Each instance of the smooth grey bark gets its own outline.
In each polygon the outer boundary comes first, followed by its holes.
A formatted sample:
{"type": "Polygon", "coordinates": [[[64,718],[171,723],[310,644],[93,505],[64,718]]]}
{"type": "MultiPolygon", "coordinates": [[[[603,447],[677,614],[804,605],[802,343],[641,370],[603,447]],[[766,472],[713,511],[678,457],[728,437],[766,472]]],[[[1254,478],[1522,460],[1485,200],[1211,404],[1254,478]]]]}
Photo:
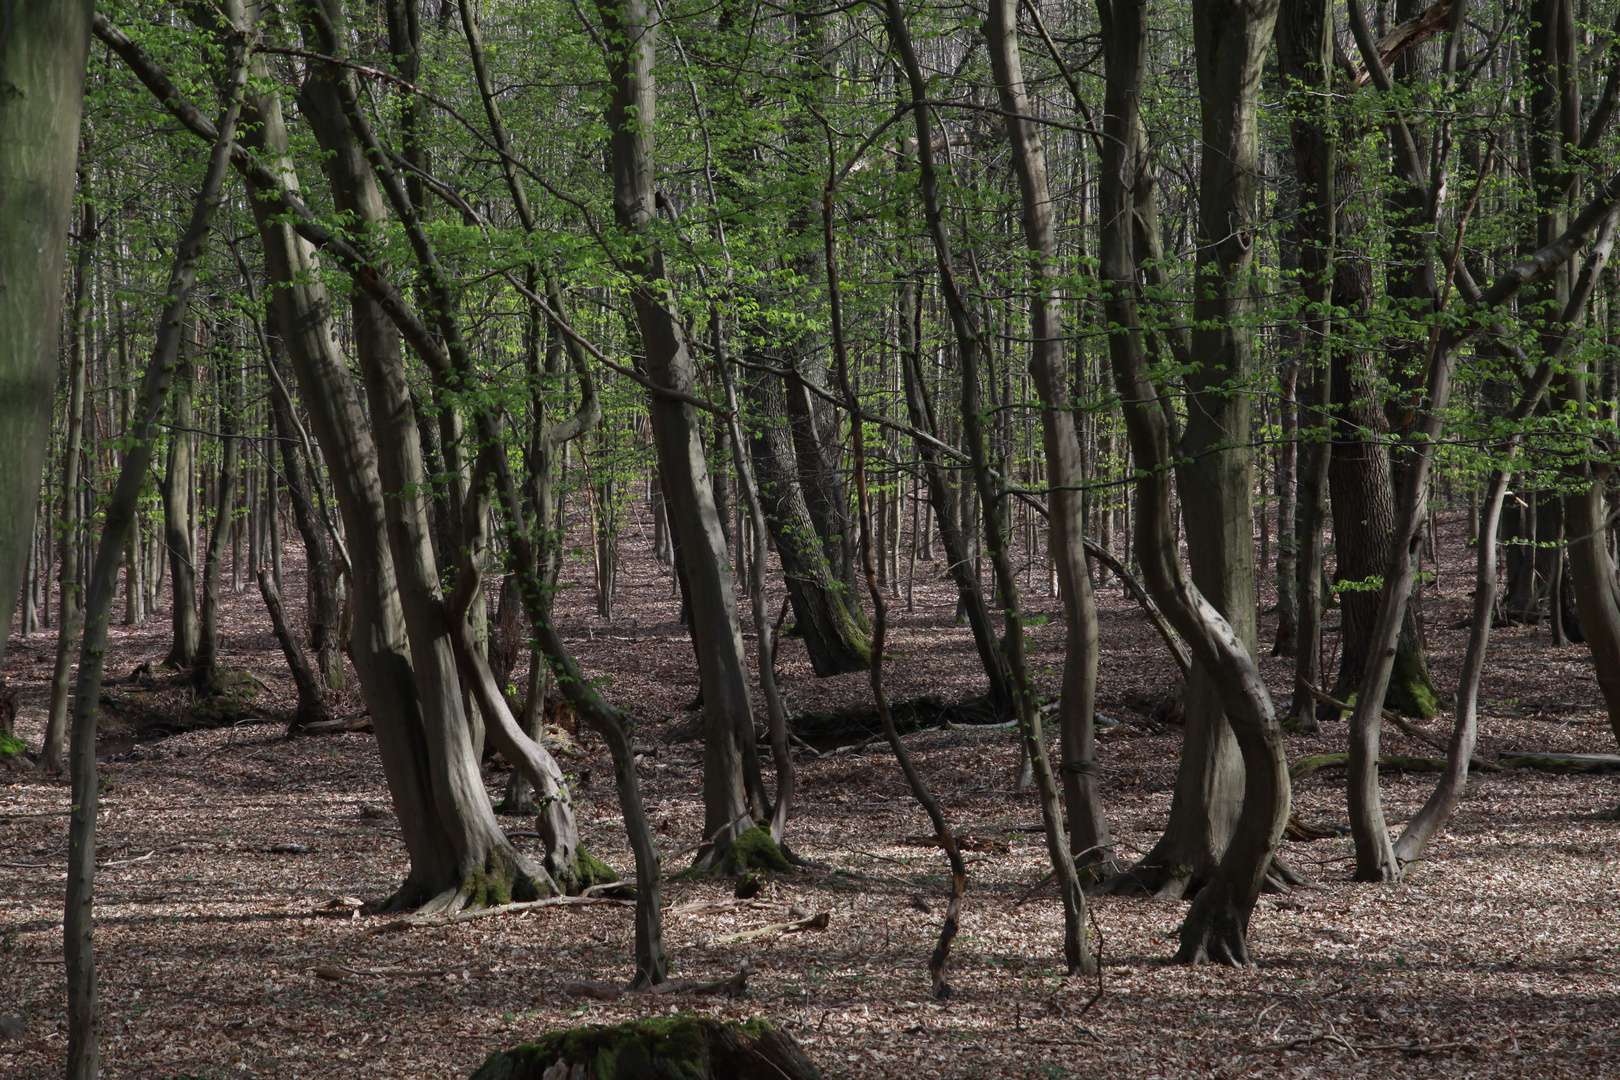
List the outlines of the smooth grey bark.
{"type": "MultiPolygon", "coordinates": [[[[1355,879],[1363,881],[1398,881],[1402,871],[1389,836],[1379,793],[1377,767],[1382,703],[1394,664],[1397,644],[1421,548],[1420,527],[1426,515],[1429,474],[1443,424],[1458,347],[1494,314],[1494,310],[1517,296],[1525,288],[1552,276],[1588,244],[1620,203],[1620,175],[1614,173],[1560,235],[1498,276],[1491,286],[1465,305],[1456,328],[1443,328],[1436,343],[1428,381],[1412,429],[1411,447],[1396,506],[1396,524],[1367,666],[1350,723],[1349,801],[1351,826],[1356,850],[1355,879]]],[[[1594,547],[1602,551],[1601,531],[1594,522],[1594,547]]],[[[1596,598],[1614,597],[1611,583],[1596,598]]]]}
{"type": "MultiPolygon", "coordinates": [[[[985,542],[1002,602],[1005,631],[1000,644],[1008,672],[1023,750],[1039,795],[1046,843],[1063,902],[1065,960],[1069,975],[1094,971],[1096,962],[1087,946],[1086,899],[1062,823],[1062,811],[1048,756],[1026,656],[1023,620],[1005,532],[1004,489],[990,467],[979,383],[981,359],[989,360],[989,345],[976,312],[970,309],[957,284],[955,259],[943,213],[934,156],[927,83],[913,47],[900,0],[886,0],[886,14],[891,47],[899,54],[909,85],[914,113],[921,196],[927,229],[935,251],[936,264],[961,363],[961,415],[974,484],[982,512],[985,542]]],[[[831,186],[824,207],[831,274],[831,186]]],[[[867,574],[873,575],[869,538],[862,543],[867,574]]],[[[1022,80],[1013,57],[1004,76],[1022,80]]],[[[879,603],[881,595],[874,576],[869,576],[869,590],[879,603]]],[[[846,372],[840,372],[852,403],[846,372]]],[[[1010,63],[1005,51],[1000,62],[1010,63]]],[[[1081,556],[1081,574],[1087,573],[1081,556]]]]}
{"type": "Polygon", "coordinates": [[[173,380],[170,403],[172,420],[165,470],[159,487],[162,498],[164,543],[167,550],[172,596],[172,644],[162,666],[189,669],[195,661],[200,635],[196,606],[196,556],[192,522],[196,497],[194,481],[195,418],[194,411],[196,368],[192,354],[194,327],[188,326],[180,345],[180,365],[173,380]]]}
{"type": "MultiPolygon", "coordinates": [[[[739,626],[733,580],[694,405],[654,389],[648,405],[668,509],[685,567],[691,611],[691,631],[698,658],[704,714],[704,841],[695,865],[732,870],[731,841],[765,810],[743,771],[751,763],[757,769],[748,673],[739,626]]],[[[652,162],[656,93],[653,72],[657,28],[642,0],[598,3],[609,44],[606,57],[612,86],[607,113],[616,223],[634,244],[619,261],[632,280],[631,299],[651,384],[689,399],[695,384],[695,368],[673,301],[660,247],[647,234],[655,216],[652,162]]]]}
{"type": "MultiPolygon", "coordinates": [[[[1136,550],[1148,588],[1183,638],[1219,698],[1215,703],[1229,721],[1242,756],[1242,808],[1207,885],[1197,895],[1182,927],[1178,962],[1248,963],[1247,925],[1289,812],[1290,790],[1280,727],[1253,655],[1253,603],[1235,609],[1231,622],[1180,566],[1170,505],[1171,430],[1159,389],[1147,377],[1145,345],[1138,320],[1137,269],[1130,229],[1132,189],[1141,174],[1142,141],[1138,91],[1144,75],[1146,17],[1143,0],[1099,0],[1108,85],[1103,157],[1100,255],[1112,362],[1138,472],[1136,550]]],[[[1248,246],[1243,240],[1252,212],[1255,95],[1277,5],[1257,2],[1238,9],[1205,1],[1194,4],[1194,28],[1203,110],[1205,157],[1201,202],[1200,287],[1196,323],[1215,339],[1195,344],[1194,353],[1223,358],[1225,367],[1242,370],[1247,341],[1240,291],[1248,246]]],[[[1192,407],[1210,414],[1220,402],[1207,400],[1192,407]]]]}
{"type": "MultiPolygon", "coordinates": [[[[479,759],[466,716],[458,663],[457,635],[468,612],[464,605],[458,619],[447,614],[425,510],[423,462],[416,414],[405,377],[400,338],[392,312],[358,289],[351,297],[356,349],[366,387],[387,536],[416,686],[434,810],[455,858],[455,873],[424,906],[435,911],[560,891],[560,884],[511,845],[496,821],[479,772],[479,759]]],[[[372,233],[388,219],[375,172],[386,168],[357,104],[351,72],[337,65],[328,65],[307,77],[299,101],[327,155],[326,165],[337,206],[352,215],[362,231],[353,241],[370,266],[381,268],[368,252],[372,233]]],[[[413,244],[443,339],[451,352],[463,349],[440,271],[429,251],[422,251],[415,209],[392,184],[389,194],[413,244]]],[[[329,3],[306,8],[308,39],[327,55],[341,55],[345,45],[342,12],[329,3]]],[[[477,537],[457,536],[458,546],[471,542],[470,557],[478,558],[477,537]]],[[[573,861],[563,834],[558,853],[570,868],[573,861]]],[[[558,813],[573,825],[568,806],[558,803],[558,813]]],[[[486,664],[476,686],[490,686],[486,664]]]]}
{"type": "Polygon", "coordinates": [[[1001,102],[1019,184],[1025,240],[1029,250],[1032,294],[1029,303],[1031,347],[1029,369],[1041,402],[1042,444],[1048,485],[1048,552],[1056,573],[1065,621],[1065,648],[1062,690],[1057,716],[1062,748],[1061,772],[1069,825],[1069,848],[1095,878],[1120,870],[1099,789],[1094,720],[1099,644],[1097,615],[1083,538],[1085,476],[1071,397],[1063,312],[1066,301],[1058,277],[1061,269],[1044,150],[1035,124],[1023,118],[1034,114],[1025,85],[1017,33],[1019,0],[990,0],[985,36],[1001,102]]]}
{"type": "Polygon", "coordinates": [[[67,1080],[95,1080],[99,1073],[100,1023],[97,976],[93,945],[93,898],[99,786],[96,747],[104,660],[117,577],[150,461],[154,435],[178,362],[188,303],[228,168],[247,67],[238,52],[228,84],[227,103],[199,194],[176,250],[151,361],[143,378],[131,438],[103,523],[103,531],[90,575],[73,717],[68,868],[63,929],[68,998],[67,1080]]]}
{"type": "Polygon", "coordinates": [[[41,765],[48,772],[61,773],[64,769],[64,751],[72,659],[82,627],[83,606],[79,580],[81,463],[86,389],[86,364],[90,315],[89,274],[97,229],[95,208],[84,172],[80,172],[84,200],[74,270],[74,300],[71,329],[68,423],[62,469],[63,506],[60,569],[60,615],[57,646],[41,765]]]}
{"type": "Polygon", "coordinates": [[[0,202],[0,217],[0,506],[22,509],[0,516],[0,626],[10,627],[32,541],[42,468],[47,452],[56,378],[62,274],[74,198],[74,183],[92,11],[90,0],[6,0],[3,6],[5,32],[0,38],[0,202]]]}

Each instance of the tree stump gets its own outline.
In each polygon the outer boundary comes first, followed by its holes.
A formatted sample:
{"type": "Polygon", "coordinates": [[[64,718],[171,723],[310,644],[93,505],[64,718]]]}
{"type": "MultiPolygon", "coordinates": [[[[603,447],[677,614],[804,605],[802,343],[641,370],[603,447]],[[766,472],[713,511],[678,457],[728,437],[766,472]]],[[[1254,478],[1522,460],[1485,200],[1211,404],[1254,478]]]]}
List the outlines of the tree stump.
{"type": "Polygon", "coordinates": [[[820,1074],[791,1036],[758,1019],[738,1023],[685,1014],[647,1018],[614,1026],[592,1025],[550,1033],[537,1040],[492,1054],[473,1075],[472,1080],[819,1080],[820,1074]]]}

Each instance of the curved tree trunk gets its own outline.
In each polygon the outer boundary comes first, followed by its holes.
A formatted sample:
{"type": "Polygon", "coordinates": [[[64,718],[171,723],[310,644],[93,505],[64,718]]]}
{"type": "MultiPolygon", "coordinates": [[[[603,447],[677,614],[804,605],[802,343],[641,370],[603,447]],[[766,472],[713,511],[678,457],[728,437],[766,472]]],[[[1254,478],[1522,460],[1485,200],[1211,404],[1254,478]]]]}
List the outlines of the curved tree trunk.
{"type": "MultiPolygon", "coordinates": [[[[1233,610],[1230,622],[1180,567],[1170,508],[1170,427],[1159,389],[1146,378],[1146,351],[1138,322],[1137,270],[1129,228],[1133,186],[1145,173],[1138,90],[1144,77],[1145,11],[1141,0],[1099,0],[1108,86],[1103,152],[1101,264],[1113,367],[1139,476],[1136,550],[1148,588],[1186,642],[1213,695],[1204,728],[1224,732],[1229,722],[1242,756],[1242,805],[1206,887],[1199,892],[1182,927],[1177,961],[1247,963],[1247,925],[1289,812],[1290,792],[1280,728],[1253,656],[1253,602],[1233,610]]],[[[1248,343],[1242,294],[1249,251],[1243,239],[1253,209],[1254,117],[1261,62],[1269,42],[1276,4],[1252,4],[1239,15],[1206,0],[1193,6],[1205,151],[1200,207],[1201,230],[1199,298],[1195,305],[1195,354],[1220,358],[1230,377],[1246,370],[1248,343]]],[[[1205,499],[1210,505],[1189,506],[1189,554],[1206,559],[1217,548],[1221,502],[1205,499]],[[1195,513],[1213,516],[1195,552],[1192,545],[1195,513]]],[[[1189,439],[1235,410],[1207,385],[1190,409],[1189,439]]],[[[1247,487],[1230,489],[1246,471],[1242,460],[1214,464],[1216,481],[1227,480],[1226,501],[1247,507],[1247,487]]],[[[1244,582],[1224,582],[1206,566],[1206,577],[1219,587],[1242,590],[1244,582]]],[[[1233,544],[1239,531],[1252,560],[1252,534],[1232,526],[1233,544]]],[[[1202,815],[1205,837],[1214,833],[1214,814],[1202,815]]],[[[1186,756],[1194,753],[1191,700],[1186,756]]],[[[1239,430],[1225,436],[1242,442],[1239,430]]]]}

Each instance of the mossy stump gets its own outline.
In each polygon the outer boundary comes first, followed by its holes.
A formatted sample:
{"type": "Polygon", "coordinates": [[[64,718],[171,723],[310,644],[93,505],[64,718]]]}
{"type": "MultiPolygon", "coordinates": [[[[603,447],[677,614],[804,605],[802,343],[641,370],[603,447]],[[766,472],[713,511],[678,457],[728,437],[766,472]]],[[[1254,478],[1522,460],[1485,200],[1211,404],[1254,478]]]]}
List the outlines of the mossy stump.
{"type": "Polygon", "coordinates": [[[549,1033],[537,1040],[492,1054],[473,1075],[472,1080],[788,1080],[819,1080],[821,1075],[792,1037],[758,1018],[740,1023],[687,1014],[636,1020],[613,1026],[593,1025],[549,1033]]]}

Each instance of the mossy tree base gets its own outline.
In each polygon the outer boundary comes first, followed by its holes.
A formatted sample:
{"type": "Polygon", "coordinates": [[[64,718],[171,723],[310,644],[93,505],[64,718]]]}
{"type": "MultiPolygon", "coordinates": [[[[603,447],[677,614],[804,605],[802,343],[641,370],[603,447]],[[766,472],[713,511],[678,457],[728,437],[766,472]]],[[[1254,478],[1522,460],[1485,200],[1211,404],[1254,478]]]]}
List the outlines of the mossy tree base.
{"type": "Polygon", "coordinates": [[[714,872],[741,876],[755,870],[790,872],[794,868],[787,856],[764,826],[754,825],[736,836],[727,844],[710,843],[700,850],[688,873],[699,874],[714,872]]]}
{"type": "Polygon", "coordinates": [[[377,911],[381,913],[413,911],[419,914],[452,914],[460,911],[542,899],[560,895],[562,891],[546,872],[513,848],[503,845],[487,853],[483,868],[465,874],[459,882],[434,885],[408,879],[377,911]]]}
{"type": "Polygon", "coordinates": [[[1383,706],[1406,716],[1428,719],[1436,717],[1449,705],[1430,675],[1424,655],[1416,650],[1402,648],[1397,650],[1383,706]]]}
{"type": "Polygon", "coordinates": [[[792,1037],[761,1020],[731,1022],[691,1015],[676,1015],[629,1022],[614,1026],[595,1025],[549,1033],[538,1040],[492,1054],[473,1075],[472,1080],[728,1080],[818,1080],[821,1075],[792,1037]]]}

